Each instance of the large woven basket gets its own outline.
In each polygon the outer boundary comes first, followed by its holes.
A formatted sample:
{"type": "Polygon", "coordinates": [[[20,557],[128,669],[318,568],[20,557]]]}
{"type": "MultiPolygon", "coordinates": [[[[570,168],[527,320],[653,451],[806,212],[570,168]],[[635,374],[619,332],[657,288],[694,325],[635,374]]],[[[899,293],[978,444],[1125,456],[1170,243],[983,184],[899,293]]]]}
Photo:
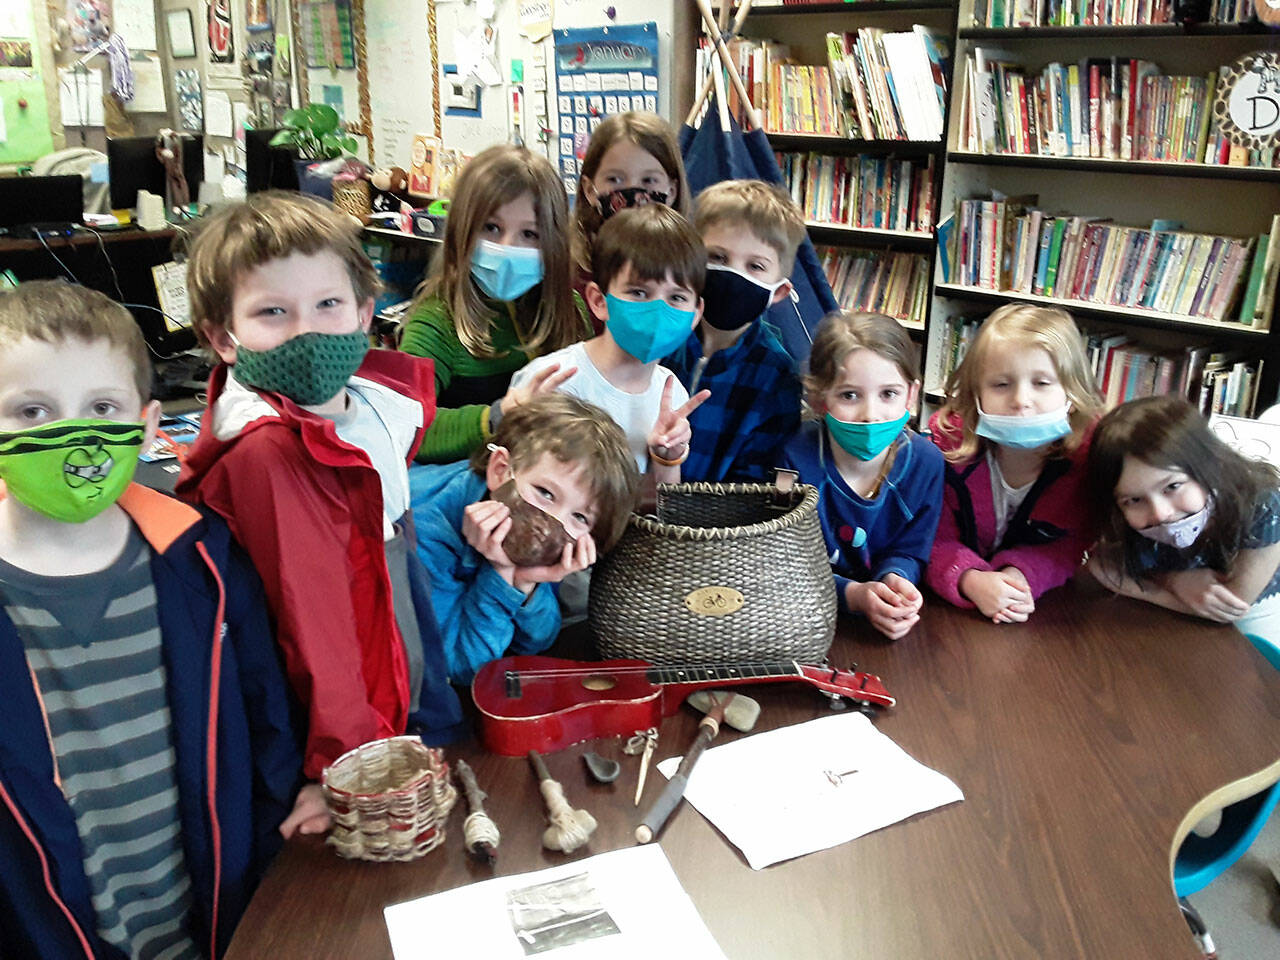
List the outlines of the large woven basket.
{"type": "Polygon", "coordinates": [[[457,798],[441,751],[425,747],[417,736],[401,736],[369,742],[342,755],[323,773],[323,790],[334,824],[328,840],[342,857],[378,861],[405,861],[419,858],[444,841],[446,819],[457,798]]]}
{"type": "Polygon", "coordinates": [[[831,646],[836,618],[835,594],[817,511],[818,493],[813,486],[798,485],[786,493],[771,485],[695,484],[659,485],[656,518],[633,515],[619,544],[594,567],[588,607],[599,653],[606,658],[637,658],[656,663],[756,662],[781,659],[822,660],[831,646]]]}

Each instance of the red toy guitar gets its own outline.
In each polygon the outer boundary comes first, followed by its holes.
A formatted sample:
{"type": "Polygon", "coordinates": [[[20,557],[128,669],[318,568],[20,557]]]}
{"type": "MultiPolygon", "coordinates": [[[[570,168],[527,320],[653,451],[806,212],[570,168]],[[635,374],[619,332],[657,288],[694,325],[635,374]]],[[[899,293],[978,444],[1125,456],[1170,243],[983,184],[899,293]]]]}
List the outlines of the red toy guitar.
{"type": "Polygon", "coordinates": [[[584,662],[536,656],[517,656],[495,660],[481,668],[472,682],[472,696],[481,714],[481,739],[488,750],[501,755],[520,756],[531,750],[550,753],[586,739],[622,735],[659,725],[663,717],[673,714],[688,694],[699,688],[771,682],[794,681],[809,683],[830,696],[847,698],[860,705],[894,706],[895,701],[876,675],[789,662],[706,665],[651,665],[639,660],[584,662]]]}

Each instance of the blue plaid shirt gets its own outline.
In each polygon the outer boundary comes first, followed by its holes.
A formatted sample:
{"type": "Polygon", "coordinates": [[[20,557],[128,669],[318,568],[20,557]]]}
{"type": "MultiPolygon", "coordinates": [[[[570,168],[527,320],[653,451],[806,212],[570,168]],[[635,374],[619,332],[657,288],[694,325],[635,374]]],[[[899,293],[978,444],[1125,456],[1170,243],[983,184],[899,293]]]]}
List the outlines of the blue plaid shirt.
{"type": "Polygon", "coordinates": [[[681,349],[663,361],[691,394],[709,388],[712,396],[689,417],[692,431],[691,451],[681,470],[681,480],[715,482],[758,482],[772,479],[773,469],[781,464],[781,447],[800,425],[801,387],[792,358],[783,348],[772,328],[757,320],[735,345],[705,358],[697,327],[681,349]]]}

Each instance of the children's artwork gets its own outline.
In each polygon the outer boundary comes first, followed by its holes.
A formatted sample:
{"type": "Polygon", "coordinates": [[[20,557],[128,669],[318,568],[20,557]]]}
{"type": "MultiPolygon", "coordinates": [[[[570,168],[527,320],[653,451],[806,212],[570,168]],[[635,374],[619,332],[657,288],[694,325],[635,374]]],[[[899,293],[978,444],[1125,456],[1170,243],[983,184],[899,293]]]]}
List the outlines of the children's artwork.
{"type": "Polygon", "coordinates": [[[230,63],[234,61],[234,47],[230,0],[210,0],[208,8],[208,41],[211,61],[218,63],[230,63]]]}
{"type": "Polygon", "coordinates": [[[0,40],[0,67],[31,68],[33,64],[31,42],[27,40],[17,39],[0,40]]]}
{"type": "Polygon", "coordinates": [[[198,69],[178,69],[174,71],[176,97],[178,101],[181,129],[192,132],[203,132],[204,127],[203,116],[203,106],[200,75],[198,69]]]}
{"type": "Polygon", "coordinates": [[[636,110],[658,111],[658,32],[656,22],[578,29],[557,29],[554,34],[557,86],[559,158],[560,173],[568,191],[572,193],[576,188],[581,163],[591,134],[606,116],[636,110]]]}
{"type": "Polygon", "coordinates": [[[1215,435],[1244,456],[1280,466],[1280,423],[1215,414],[1209,418],[1209,427],[1215,435]]]}
{"type": "Polygon", "coordinates": [[[106,0],[66,0],[66,20],[69,26],[72,46],[77,52],[87,52],[108,39],[111,26],[109,6],[106,0]]]}
{"type": "Polygon", "coordinates": [[[328,66],[343,69],[355,68],[354,34],[350,4],[349,0],[305,0],[302,4],[302,37],[306,50],[308,67],[328,66]]]}

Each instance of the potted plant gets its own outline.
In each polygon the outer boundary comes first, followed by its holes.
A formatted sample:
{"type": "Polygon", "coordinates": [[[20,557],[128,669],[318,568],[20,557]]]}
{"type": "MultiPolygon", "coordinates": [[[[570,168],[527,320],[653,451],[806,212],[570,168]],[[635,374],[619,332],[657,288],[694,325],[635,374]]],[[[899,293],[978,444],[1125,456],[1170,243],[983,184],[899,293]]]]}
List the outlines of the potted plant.
{"type": "Polygon", "coordinates": [[[318,161],[335,159],[354,153],[358,146],[355,139],[341,130],[338,114],[334,108],[326,104],[312,103],[305,107],[289,110],[282,118],[282,127],[270,141],[270,146],[287,146],[296,150],[298,157],[296,161],[300,190],[329,198],[331,194],[331,180],[311,174],[307,168],[318,161]]]}

